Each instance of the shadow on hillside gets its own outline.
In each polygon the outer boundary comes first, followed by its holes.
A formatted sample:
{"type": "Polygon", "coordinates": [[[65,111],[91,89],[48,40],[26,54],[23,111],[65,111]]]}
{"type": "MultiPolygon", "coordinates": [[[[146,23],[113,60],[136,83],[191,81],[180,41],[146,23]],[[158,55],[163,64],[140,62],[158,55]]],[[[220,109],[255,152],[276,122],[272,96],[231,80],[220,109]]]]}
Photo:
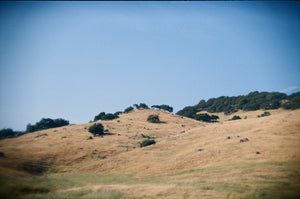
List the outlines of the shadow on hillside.
{"type": "Polygon", "coordinates": [[[158,122],[154,122],[159,124],[161,123],[164,124],[168,123],[164,121],[160,121],[158,122]]]}
{"type": "Polygon", "coordinates": [[[100,135],[98,134],[94,135],[94,137],[102,137],[108,135],[116,135],[116,133],[104,132],[106,133],[104,133],[100,135]]]}
{"type": "Polygon", "coordinates": [[[107,132],[103,134],[103,136],[108,135],[116,135],[116,133],[113,133],[107,132]]]}

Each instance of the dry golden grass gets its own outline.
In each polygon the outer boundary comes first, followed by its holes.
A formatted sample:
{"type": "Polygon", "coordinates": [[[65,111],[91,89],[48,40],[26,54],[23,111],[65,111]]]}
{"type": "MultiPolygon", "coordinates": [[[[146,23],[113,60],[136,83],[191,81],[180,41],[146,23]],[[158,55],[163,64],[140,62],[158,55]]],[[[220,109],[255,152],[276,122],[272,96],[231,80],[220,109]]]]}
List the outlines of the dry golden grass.
{"type": "MultiPolygon", "coordinates": [[[[38,179],[30,180],[31,184],[41,180],[47,186],[52,187],[50,193],[40,196],[44,198],[55,196],[60,198],[77,197],[76,193],[83,193],[77,198],[94,198],[104,191],[115,191],[106,198],[113,198],[114,194],[118,197],[129,198],[265,198],[298,197],[300,185],[300,125],[300,110],[290,111],[280,109],[269,111],[271,116],[256,118],[264,111],[245,112],[241,111],[232,115],[226,116],[222,113],[218,114],[220,118],[220,123],[205,123],[165,112],[150,109],[146,110],[136,110],[130,113],[121,115],[117,120],[101,122],[111,135],[107,135],[88,140],[91,135],[87,129],[93,123],[61,127],[27,134],[17,138],[0,140],[0,151],[4,153],[6,157],[0,159],[0,170],[1,176],[9,179],[17,178],[22,180],[29,176],[28,172],[35,174],[44,172],[43,176],[47,176],[47,180],[38,179]],[[140,148],[138,143],[144,140],[142,134],[155,138],[157,143],[148,147],[140,148]],[[151,114],[159,114],[160,119],[163,123],[155,124],[147,122],[147,117],[151,114]],[[239,115],[242,119],[247,115],[247,119],[228,121],[234,115],[239,115]],[[250,140],[246,142],[239,141],[246,137],[250,140]],[[63,182],[66,186],[56,185],[63,182]]],[[[27,196],[33,197],[39,198],[37,194],[27,196]]]]}

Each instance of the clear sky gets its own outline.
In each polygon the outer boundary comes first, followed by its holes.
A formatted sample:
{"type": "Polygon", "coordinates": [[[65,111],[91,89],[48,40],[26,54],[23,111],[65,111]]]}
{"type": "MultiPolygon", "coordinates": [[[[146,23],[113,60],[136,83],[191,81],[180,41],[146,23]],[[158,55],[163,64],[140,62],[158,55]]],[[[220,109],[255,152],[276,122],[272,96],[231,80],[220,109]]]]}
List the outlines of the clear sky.
{"type": "Polygon", "coordinates": [[[289,94],[300,90],[300,2],[249,2],[241,1],[217,2],[94,2],[0,2],[0,128],[10,128],[23,131],[28,123],[33,124],[43,118],[64,118],[75,124],[86,123],[101,111],[112,113],[123,110],[132,104],[143,102],[150,106],[156,104],[167,104],[174,107],[175,112],[188,105],[195,105],[202,99],[206,100],[212,97],[244,95],[252,91],[280,91],[289,94]]]}

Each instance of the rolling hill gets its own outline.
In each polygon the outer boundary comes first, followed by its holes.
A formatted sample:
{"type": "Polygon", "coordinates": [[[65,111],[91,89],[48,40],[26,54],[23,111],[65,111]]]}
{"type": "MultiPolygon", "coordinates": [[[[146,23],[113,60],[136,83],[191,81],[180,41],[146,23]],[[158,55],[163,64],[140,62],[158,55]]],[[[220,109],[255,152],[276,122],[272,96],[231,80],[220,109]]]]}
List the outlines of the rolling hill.
{"type": "Polygon", "coordinates": [[[234,114],[246,119],[230,121],[231,116],[223,113],[216,113],[220,118],[218,123],[207,123],[162,111],[150,109],[143,109],[120,115],[118,119],[55,128],[29,133],[15,138],[0,140],[0,181],[1,185],[0,194],[3,198],[148,198],[296,198],[300,196],[299,190],[300,186],[300,110],[286,110],[280,109],[270,110],[271,116],[258,118],[264,111],[260,110],[247,112],[240,110],[234,114]],[[86,129],[94,123],[102,123],[106,130],[104,137],[89,138],[92,134],[86,129]],[[147,122],[147,117],[152,114],[158,114],[162,122],[157,124],[147,122]],[[139,143],[148,138],[156,139],[156,144],[140,148],[139,143]],[[240,142],[244,137],[246,141],[240,142]]]}

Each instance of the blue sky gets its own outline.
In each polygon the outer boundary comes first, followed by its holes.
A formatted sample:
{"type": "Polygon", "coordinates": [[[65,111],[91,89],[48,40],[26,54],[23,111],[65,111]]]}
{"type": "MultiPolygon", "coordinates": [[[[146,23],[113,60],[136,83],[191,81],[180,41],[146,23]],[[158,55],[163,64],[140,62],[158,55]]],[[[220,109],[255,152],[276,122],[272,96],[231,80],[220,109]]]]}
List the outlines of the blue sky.
{"type": "Polygon", "coordinates": [[[300,2],[294,2],[137,2],[95,2],[0,2],[0,128],[10,128],[23,131],[28,123],[35,123],[44,117],[69,119],[71,123],[86,123],[100,112],[111,112],[122,111],[131,104],[143,102],[150,106],[156,104],[170,104],[177,111],[188,105],[194,105],[202,99],[206,100],[212,97],[244,95],[252,91],[281,91],[289,94],[300,91],[300,2]]]}

